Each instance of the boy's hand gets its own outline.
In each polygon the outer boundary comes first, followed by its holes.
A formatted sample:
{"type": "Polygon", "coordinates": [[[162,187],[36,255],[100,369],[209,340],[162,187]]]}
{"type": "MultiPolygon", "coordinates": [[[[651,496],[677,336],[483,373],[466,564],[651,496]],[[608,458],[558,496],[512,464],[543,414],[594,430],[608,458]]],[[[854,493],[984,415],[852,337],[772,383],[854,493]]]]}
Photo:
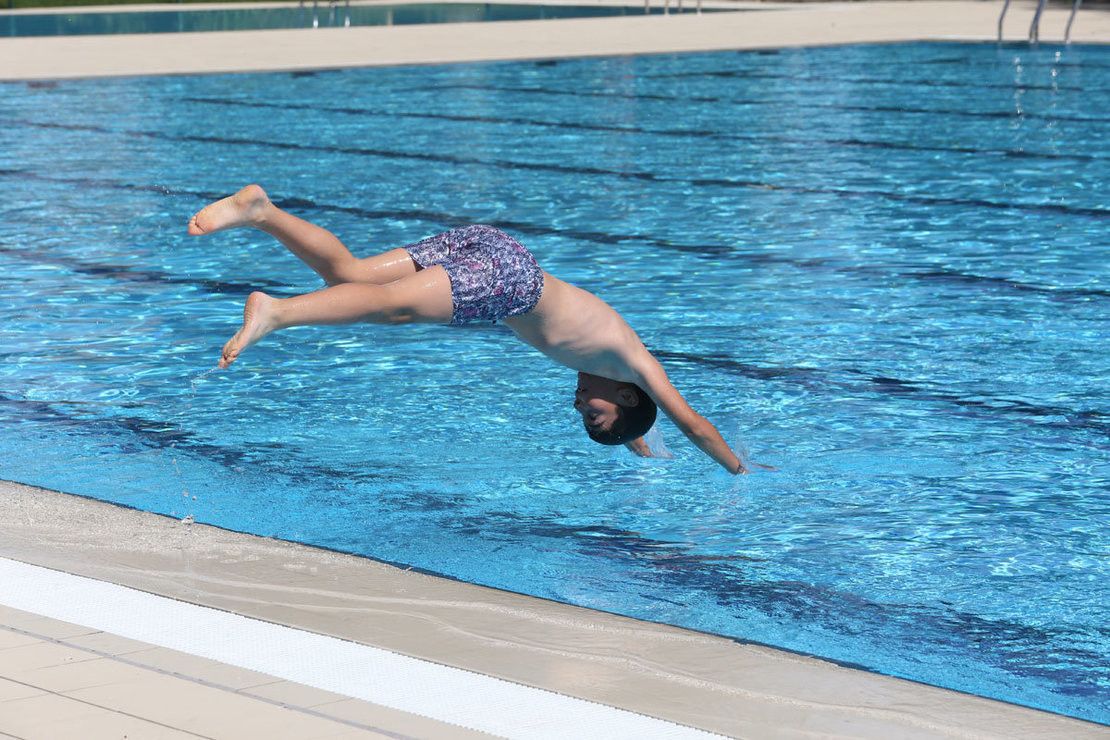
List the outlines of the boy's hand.
{"type": "Polygon", "coordinates": [[[741,459],[738,470],[734,471],[735,474],[749,474],[752,472],[752,468],[768,471],[772,471],[777,472],[779,468],[749,461],[746,463],[741,459]]]}
{"type": "Polygon", "coordinates": [[[650,448],[645,441],[643,437],[640,437],[635,440],[626,443],[625,446],[635,454],[642,457],[652,457],[654,456],[650,448]]]}

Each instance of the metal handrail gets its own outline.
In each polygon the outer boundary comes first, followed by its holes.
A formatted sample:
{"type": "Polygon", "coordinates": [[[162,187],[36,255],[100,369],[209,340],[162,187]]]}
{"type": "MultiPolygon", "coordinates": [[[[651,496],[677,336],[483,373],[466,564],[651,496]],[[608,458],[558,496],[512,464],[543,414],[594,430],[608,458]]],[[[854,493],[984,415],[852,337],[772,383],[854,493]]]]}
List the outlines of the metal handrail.
{"type": "Polygon", "coordinates": [[[1082,0],[1074,0],[1071,12],[1066,26],[1065,35],[1065,45],[1071,44],[1070,39],[1072,26],[1078,10],[1079,10],[1082,0]]]}
{"type": "Polygon", "coordinates": [[[1011,0],[1005,0],[1001,13],[998,20],[997,29],[997,39],[998,43],[1002,43],[1003,31],[1003,22],[1007,12],[1011,0]]]}
{"type": "Polygon", "coordinates": [[[1033,44],[1039,43],[1039,26],[1042,14],[1048,0],[1039,0],[1030,28],[1028,39],[1033,44]]]}
{"type": "MultiPolygon", "coordinates": [[[[1034,44],[1039,43],[1039,27],[1041,18],[1048,0],[1039,0],[1030,28],[1028,38],[1029,42],[1034,44]]],[[[1067,45],[1071,43],[1070,39],[1072,27],[1076,16],[1083,0],[1074,0],[1066,27],[1064,37],[1064,44],[1067,45]]],[[[997,24],[997,40],[999,44],[1003,41],[1003,25],[1011,0],[1005,0],[997,24]]]]}
{"type": "MultiPolygon", "coordinates": [[[[327,0],[329,10],[328,25],[333,27],[336,26],[336,16],[339,0],[327,0]]],[[[319,28],[318,0],[312,0],[312,28],[319,28]]],[[[344,0],[344,21],[343,26],[348,29],[351,25],[350,8],[350,0],[344,0]]],[[[306,7],[306,0],[299,0],[298,6],[302,14],[306,7]]],[[[303,15],[298,20],[298,24],[303,23],[303,15]]]]}
{"type": "MultiPolygon", "coordinates": [[[[665,15],[670,15],[670,0],[663,0],[663,11],[665,15]]],[[[676,12],[681,13],[683,12],[683,0],[676,0],[676,12]]],[[[702,0],[696,0],[696,12],[698,15],[702,14],[702,0]]],[[[644,14],[650,14],[650,0],[644,0],[644,14]]],[[[1010,0],[1006,0],[1007,4],[1010,0]]]]}

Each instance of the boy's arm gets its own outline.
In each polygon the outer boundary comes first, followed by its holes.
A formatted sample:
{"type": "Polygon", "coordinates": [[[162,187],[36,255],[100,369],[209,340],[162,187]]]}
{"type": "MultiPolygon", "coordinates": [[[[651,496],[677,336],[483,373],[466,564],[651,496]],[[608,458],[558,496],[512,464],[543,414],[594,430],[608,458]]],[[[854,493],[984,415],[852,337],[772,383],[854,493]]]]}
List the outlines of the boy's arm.
{"type": "Polygon", "coordinates": [[[749,472],[725,441],[714,425],[694,411],[671,383],[659,362],[645,350],[643,359],[635,366],[638,384],[694,444],[733,474],[749,472]]]}

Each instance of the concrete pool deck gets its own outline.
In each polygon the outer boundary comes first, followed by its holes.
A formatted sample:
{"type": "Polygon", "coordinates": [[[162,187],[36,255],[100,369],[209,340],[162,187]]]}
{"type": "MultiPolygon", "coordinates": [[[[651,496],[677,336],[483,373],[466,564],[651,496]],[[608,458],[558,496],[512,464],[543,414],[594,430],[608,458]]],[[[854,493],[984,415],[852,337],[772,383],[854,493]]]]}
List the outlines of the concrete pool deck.
{"type": "MultiPolygon", "coordinates": [[[[365,645],[713,732],[737,737],[994,738],[1110,738],[1106,727],[856,670],[773,649],[409,572],[364,559],[193,524],[14,483],[0,483],[0,557],[365,645]]],[[[681,17],[636,17],[453,25],[55,38],[0,38],[0,79],[17,80],[327,68],[939,39],[993,40],[1000,3],[923,1],[911,3],[735,4],[759,12],[681,17]]],[[[278,737],[477,737],[480,733],[452,723],[69,621],[7,606],[0,586],[0,736],[35,737],[120,737],[240,737],[261,732],[278,737]]],[[[1075,42],[1110,42],[1110,11],[1082,10],[1072,35],[1075,42]]],[[[1033,5],[1017,2],[1008,15],[1006,38],[1024,40],[1033,5]]],[[[1068,12],[1052,7],[1042,21],[1042,41],[1060,41],[1068,12]]]]}
{"type": "MultiPolygon", "coordinates": [[[[921,0],[917,2],[833,2],[814,4],[737,2],[730,5],[749,12],[478,23],[167,34],[17,38],[0,38],[0,80],[29,80],[149,74],[169,74],[318,69],[369,66],[763,48],[806,45],[946,39],[994,40],[1000,3],[921,0]]],[[[1110,41],[1110,12],[1101,9],[1081,10],[1071,36],[1075,43],[1105,43],[1110,41]]],[[[1025,40],[1033,10],[1031,2],[1015,2],[1007,16],[1005,39],[1025,40]]],[[[1045,11],[1041,25],[1042,42],[1062,41],[1068,10],[1052,7],[1045,11]]]]}
{"type": "MultiPolygon", "coordinates": [[[[0,559],[32,564],[220,610],[384,650],[711,732],[735,737],[986,738],[1107,738],[1110,731],[1094,724],[853,669],[783,651],[416,573],[370,560],[195,524],[57,492],[0,482],[0,559]]],[[[473,729],[229,664],[13,608],[10,588],[0,590],[0,732],[20,737],[65,736],[65,727],[84,727],[83,737],[112,736],[121,729],[134,729],[133,737],[170,736],[242,737],[245,728],[265,728],[271,737],[478,737],[473,729]]],[[[183,624],[164,624],[160,629],[179,633],[183,624]]]]}

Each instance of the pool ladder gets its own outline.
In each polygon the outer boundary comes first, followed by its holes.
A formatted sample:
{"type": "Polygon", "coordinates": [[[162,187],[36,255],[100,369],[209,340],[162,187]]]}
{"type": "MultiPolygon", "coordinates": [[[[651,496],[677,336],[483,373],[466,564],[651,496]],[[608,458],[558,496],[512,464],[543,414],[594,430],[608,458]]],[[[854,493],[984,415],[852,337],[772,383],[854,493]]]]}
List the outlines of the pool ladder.
{"type": "MultiPolygon", "coordinates": [[[[1039,30],[1040,22],[1047,0],[1039,0],[1030,28],[1028,38],[1030,43],[1039,43],[1039,30]]],[[[1073,0],[1071,12],[1066,26],[1064,41],[1065,45],[1070,44],[1070,36],[1073,23],[1081,4],[1082,0],[1073,0]]],[[[1003,23],[1011,0],[1004,0],[1003,8],[999,17],[997,27],[997,40],[1001,44],[1003,32],[1003,23]]]]}
{"type": "MultiPolygon", "coordinates": [[[[669,15],[670,13],[670,0],[663,0],[663,13],[669,15]]],[[[681,13],[683,9],[683,0],[676,0],[676,8],[677,12],[681,13]]],[[[697,14],[701,14],[702,10],[702,0],[696,0],[696,10],[697,14]]],[[[644,13],[647,14],[650,12],[650,0],[644,0],[644,13]]]]}
{"type": "MultiPolygon", "coordinates": [[[[329,14],[328,26],[336,26],[336,15],[339,3],[339,0],[328,0],[329,14]]],[[[312,28],[319,28],[319,14],[318,10],[319,0],[312,0],[312,28]]],[[[350,27],[350,0],[344,0],[344,18],[343,27],[350,27]]],[[[306,5],[306,0],[299,0],[299,7],[303,15],[306,5]]]]}

